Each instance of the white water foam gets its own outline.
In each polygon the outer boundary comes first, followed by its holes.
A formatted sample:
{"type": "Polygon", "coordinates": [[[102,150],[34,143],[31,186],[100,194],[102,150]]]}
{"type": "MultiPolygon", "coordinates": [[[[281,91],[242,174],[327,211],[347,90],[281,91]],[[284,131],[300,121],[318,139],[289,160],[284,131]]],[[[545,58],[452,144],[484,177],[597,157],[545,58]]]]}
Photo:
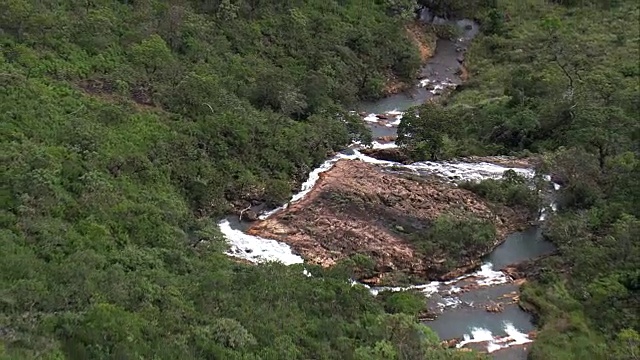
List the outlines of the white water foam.
{"type": "Polygon", "coordinates": [[[394,142],[384,143],[380,143],[376,141],[373,141],[372,144],[372,148],[375,149],[381,149],[396,148],[399,146],[394,142]]]}
{"type": "Polygon", "coordinates": [[[462,300],[456,297],[444,297],[441,302],[438,303],[438,307],[443,308],[455,308],[462,304],[462,300]]]}
{"type": "Polygon", "coordinates": [[[493,335],[491,331],[487,329],[477,327],[473,327],[471,330],[471,335],[465,334],[463,336],[463,340],[456,345],[456,348],[461,348],[466,345],[471,343],[488,342],[492,342],[494,339],[493,335]]]}
{"type": "MultiPolygon", "coordinates": [[[[435,281],[425,284],[402,287],[373,287],[363,284],[362,285],[368,288],[374,296],[383,291],[390,291],[394,292],[410,290],[419,290],[427,297],[432,295],[441,291],[450,295],[462,292],[462,288],[458,287],[454,285],[447,289],[443,286],[455,284],[465,279],[473,278],[478,286],[490,286],[508,283],[510,279],[506,274],[500,271],[494,271],[492,263],[488,262],[479,267],[481,268],[475,272],[461,276],[452,280],[443,282],[435,281]]],[[[442,306],[452,306],[461,304],[461,300],[456,297],[444,297],[442,306]]]]}
{"type": "Polygon", "coordinates": [[[481,266],[480,270],[472,274],[471,276],[477,278],[477,284],[481,286],[489,286],[503,284],[509,282],[509,277],[504,273],[500,271],[493,271],[493,265],[489,261],[481,266]]]}
{"type": "Polygon", "coordinates": [[[396,120],[390,123],[389,124],[389,125],[394,126],[399,126],[401,122],[402,119],[402,115],[400,115],[396,117],[396,120]]]}
{"type": "Polygon", "coordinates": [[[399,125],[404,114],[404,112],[395,109],[390,111],[387,111],[381,114],[371,113],[363,117],[363,121],[371,123],[379,123],[382,121],[383,123],[393,118],[394,120],[386,124],[387,127],[395,127],[399,125]]]}
{"type": "Polygon", "coordinates": [[[423,293],[427,297],[438,292],[441,283],[437,281],[433,281],[433,282],[426,284],[407,286],[409,287],[370,287],[365,285],[375,297],[377,295],[383,291],[388,291],[395,292],[411,290],[417,290],[423,293]]]}
{"type": "Polygon", "coordinates": [[[533,340],[529,338],[527,334],[520,332],[512,323],[504,322],[503,327],[506,336],[500,337],[494,337],[491,331],[487,329],[475,327],[471,329],[471,335],[465,334],[462,341],[456,345],[457,349],[471,343],[478,343],[487,342],[487,352],[491,353],[495,351],[513,346],[520,345],[532,342],[533,340]]]}
{"type": "Polygon", "coordinates": [[[364,121],[369,122],[377,123],[379,120],[379,119],[375,113],[370,113],[372,114],[369,114],[365,117],[363,119],[364,121]]]}
{"type": "Polygon", "coordinates": [[[301,186],[301,190],[297,193],[293,195],[289,202],[277,208],[267,212],[260,214],[258,218],[261,220],[264,220],[276,213],[285,209],[289,206],[289,204],[300,200],[306,196],[313,188],[319,179],[321,173],[330,170],[337,161],[343,157],[337,156],[326,161],[309,173],[309,176],[305,182],[301,186]]]}
{"type": "Polygon", "coordinates": [[[511,339],[507,346],[519,345],[532,342],[533,341],[527,334],[523,333],[516,329],[514,325],[510,323],[506,323],[504,329],[508,336],[507,339],[511,339]]]}
{"type": "MultiPolygon", "coordinates": [[[[547,214],[547,208],[543,208],[540,210],[540,214],[538,220],[541,222],[546,220],[547,214]]],[[[549,205],[549,207],[553,213],[557,211],[557,203],[553,202],[549,205]]]]}
{"type": "MultiPolygon", "coordinates": [[[[429,90],[432,94],[436,95],[439,90],[442,90],[446,88],[453,88],[457,87],[457,84],[453,83],[448,78],[447,80],[439,82],[440,83],[435,84],[431,90],[429,90]]],[[[433,83],[437,82],[429,79],[423,79],[419,81],[419,87],[425,87],[432,83],[433,83]]]]}
{"type": "Polygon", "coordinates": [[[430,91],[431,93],[435,95],[437,94],[439,90],[443,90],[444,88],[444,86],[440,84],[436,84],[430,91]]]}
{"type": "Polygon", "coordinates": [[[230,246],[230,250],[226,252],[227,255],[244,259],[256,263],[271,261],[276,261],[288,265],[303,263],[302,257],[294,254],[289,245],[276,241],[246,234],[240,230],[232,229],[230,223],[225,219],[218,224],[221,231],[230,246]]]}
{"type": "Polygon", "coordinates": [[[400,167],[417,172],[421,172],[434,174],[449,180],[454,179],[458,181],[479,181],[487,179],[500,179],[506,170],[512,170],[521,175],[527,178],[533,178],[535,174],[534,169],[506,167],[492,163],[482,162],[477,163],[465,162],[437,162],[427,161],[414,163],[406,165],[396,162],[381,160],[365,155],[354,149],[354,155],[348,156],[344,156],[341,158],[357,159],[368,163],[386,166],[391,166],[400,167]]]}
{"type": "Polygon", "coordinates": [[[454,179],[461,181],[479,181],[491,178],[494,179],[500,179],[506,170],[512,170],[521,175],[527,178],[533,178],[535,171],[531,169],[516,168],[510,167],[505,167],[500,165],[484,162],[475,163],[459,162],[436,162],[427,161],[410,164],[405,167],[420,172],[430,172],[445,178],[454,179]]]}

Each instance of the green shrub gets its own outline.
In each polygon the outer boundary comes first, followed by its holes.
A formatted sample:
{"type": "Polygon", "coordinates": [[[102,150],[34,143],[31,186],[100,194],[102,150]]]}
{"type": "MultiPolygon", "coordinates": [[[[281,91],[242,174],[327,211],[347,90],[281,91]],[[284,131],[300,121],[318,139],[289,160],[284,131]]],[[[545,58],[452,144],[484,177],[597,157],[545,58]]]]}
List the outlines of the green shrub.
{"type": "Polygon", "coordinates": [[[411,234],[410,238],[420,252],[432,258],[437,257],[442,257],[445,261],[443,266],[447,269],[452,269],[459,265],[461,261],[468,257],[476,256],[490,248],[496,239],[496,229],[494,224],[490,221],[467,215],[467,218],[460,218],[454,215],[446,214],[437,218],[426,231],[411,234]]]}
{"type": "Polygon", "coordinates": [[[469,190],[490,201],[510,206],[521,206],[526,208],[533,212],[537,212],[541,204],[540,199],[536,190],[529,187],[525,178],[512,170],[507,170],[502,179],[498,180],[494,179],[486,179],[479,182],[468,181],[459,184],[460,187],[469,190]]]}
{"type": "Polygon", "coordinates": [[[424,295],[418,292],[412,291],[403,291],[399,292],[385,291],[378,295],[383,302],[386,311],[393,314],[400,313],[416,316],[425,308],[426,304],[424,295]]]}

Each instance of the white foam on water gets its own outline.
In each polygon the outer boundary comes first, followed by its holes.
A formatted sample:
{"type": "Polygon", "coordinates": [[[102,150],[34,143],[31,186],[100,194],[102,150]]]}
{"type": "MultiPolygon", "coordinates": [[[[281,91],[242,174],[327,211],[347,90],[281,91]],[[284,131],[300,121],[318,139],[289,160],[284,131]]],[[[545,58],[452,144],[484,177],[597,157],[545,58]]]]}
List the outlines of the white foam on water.
{"type": "Polygon", "coordinates": [[[425,161],[406,165],[406,167],[416,171],[430,172],[449,179],[454,178],[461,181],[479,181],[490,178],[495,179],[500,179],[506,170],[512,170],[521,175],[527,178],[531,178],[535,175],[535,171],[531,169],[505,167],[500,165],[483,162],[477,163],[455,162],[437,162],[425,161]]]}
{"type": "Polygon", "coordinates": [[[456,348],[461,348],[466,345],[472,343],[487,342],[491,342],[494,338],[491,331],[485,328],[473,327],[471,330],[471,335],[465,334],[463,336],[463,340],[456,345],[456,348]]]}
{"type": "Polygon", "coordinates": [[[328,160],[323,163],[317,168],[310,172],[308,179],[301,185],[301,191],[293,195],[289,202],[292,203],[298,201],[308,194],[313,188],[316,183],[319,179],[321,173],[325,172],[331,169],[336,162],[337,162],[338,158],[333,158],[328,160]]]}
{"type": "Polygon", "coordinates": [[[362,154],[358,150],[354,150],[353,155],[349,155],[339,154],[340,158],[343,159],[359,160],[367,163],[386,166],[404,166],[401,164],[396,162],[381,160],[362,154]]]}
{"type": "Polygon", "coordinates": [[[284,205],[269,211],[261,213],[258,217],[260,220],[264,220],[276,213],[283,210],[287,208],[288,204],[286,204],[284,205]]]}
{"type": "Polygon", "coordinates": [[[398,146],[395,142],[385,143],[380,143],[376,141],[373,141],[372,144],[373,149],[380,149],[397,148],[398,146]]]}
{"type": "MultiPolygon", "coordinates": [[[[494,271],[492,263],[485,263],[475,272],[461,276],[455,279],[445,282],[433,281],[427,284],[415,285],[404,287],[371,287],[365,284],[361,284],[369,289],[371,293],[375,296],[383,291],[390,291],[394,292],[412,290],[418,290],[428,297],[441,291],[450,295],[462,292],[462,288],[456,286],[452,286],[448,289],[442,287],[445,285],[449,285],[457,283],[463,279],[473,278],[479,286],[490,286],[504,284],[510,281],[509,277],[504,273],[500,271],[494,271]]],[[[451,297],[444,297],[438,305],[442,307],[454,307],[463,303],[458,297],[449,296],[451,297]]]]}
{"type": "Polygon", "coordinates": [[[433,282],[425,284],[417,285],[413,285],[406,287],[371,287],[364,285],[371,290],[369,291],[375,296],[384,291],[398,292],[402,291],[413,290],[417,290],[423,293],[427,297],[438,292],[441,283],[437,281],[433,281],[433,282]]]}
{"type": "Polygon", "coordinates": [[[291,247],[287,244],[270,239],[263,238],[246,234],[240,230],[232,229],[230,223],[226,219],[219,222],[218,226],[230,246],[230,250],[226,252],[227,255],[244,259],[257,263],[272,261],[280,262],[285,265],[290,265],[304,262],[303,258],[297,255],[293,254],[291,247]]]}
{"type": "Polygon", "coordinates": [[[471,329],[471,335],[465,334],[463,336],[463,340],[455,346],[461,348],[470,343],[478,343],[487,342],[487,352],[491,353],[495,351],[513,346],[520,345],[532,342],[533,340],[528,337],[528,335],[521,332],[510,322],[504,322],[504,331],[507,335],[503,337],[494,337],[490,330],[482,328],[475,327],[471,329]]]}
{"type": "MultiPolygon", "coordinates": [[[[540,211],[539,221],[545,221],[547,216],[547,208],[542,208],[540,211]]],[[[557,211],[557,203],[553,202],[549,205],[549,207],[553,213],[557,211]]]]}
{"type": "Polygon", "coordinates": [[[450,180],[454,178],[459,181],[479,181],[487,179],[500,179],[506,170],[512,170],[521,175],[527,178],[533,178],[536,172],[532,169],[506,167],[495,164],[483,162],[476,163],[460,162],[435,162],[429,161],[413,163],[409,165],[405,165],[400,163],[376,159],[363,154],[356,150],[354,150],[355,155],[349,156],[343,156],[343,158],[357,159],[368,163],[381,165],[402,167],[417,172],[424,172],[431,173],[450,180]]]}
{"type": "Polygon", "coordinates": [[[508,322],[504,322],[504,331],[507,335],[507,336],[495,339],[487,345],[487,350],[489,353],[493,352],[497,350],[508,348],[512,346],[522,345],[524,344],[534,342],[528,335],[519,331],[513,324],[508,322]]]}
{"type": "Polygon", "coordinates": [[[481,286],[489,286],[503,284],[509,282],[508,276],[504,273],[500,271],[493,271],[493,265],[489,262],[482,265],[479,271],[472,274],[473,277],[477,278],[477,284],[481,286]]]}
{"type": "Polygon", "coordinates": [[[444,297],[441,302],[438,303],[438,307],[445,308],[449,307],[450,308],[455,308],[462,304],[462,300],[456,297],[444,297]]]}
{"type": "Polygon", "coordinates": [[[506,345],[508,346],[519,345],[532,342],[533,340],[526,334],[521,332],[517,329],[515,327],[512,323],[505,323],[505,327],[504,330],[507,334],[509,339],[513,340],[506,345]]]}
{"type": "Polygon", "coordinates": [[[503,348],[501,345],[495,344],[497,343],[490,341],[487,345],[487,352],[490,353],[494,352],[495,351],[499,350],[503,348]]]}
{"type": "Polygon", "coordinates": [[[379,120],[379,119],[375,113],[370,113],[372,114],[369,114],[365,117],[363,119],[364,121],[377,123],[379,120]]]}
{"type": "Polygon", "coordinates": [[[541,222],[546,220],[546,208],[545,210],[544,208],[540,210],[540,214],[538,220],[539,221],[541,222]]]}
{"type": "Polygon", "coordinates": [[[445,87],[440,84],[436,84],[430,91],[432,94],[436,95],[439,90],[443,90],[444,88],[445,87]]]}

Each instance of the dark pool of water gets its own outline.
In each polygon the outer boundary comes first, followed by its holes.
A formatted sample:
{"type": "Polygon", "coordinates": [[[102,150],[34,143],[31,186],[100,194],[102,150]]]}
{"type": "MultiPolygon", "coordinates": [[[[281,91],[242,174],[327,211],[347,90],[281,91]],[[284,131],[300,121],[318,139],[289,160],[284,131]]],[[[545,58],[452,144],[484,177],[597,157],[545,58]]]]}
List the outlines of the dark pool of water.
{"type": "Polygon", "coordinates": [[[525,231],[515,233],[509,236],[505,242],[499,246],[490,254],[486,257],[486,261],[491,262],[496,270],[511,264],[519,263],[523,261],[528,260],[553,252],[556,248],[552,243],[544,239],[542,235],[542,230],[538,227],[531,227],[525,231]]]}

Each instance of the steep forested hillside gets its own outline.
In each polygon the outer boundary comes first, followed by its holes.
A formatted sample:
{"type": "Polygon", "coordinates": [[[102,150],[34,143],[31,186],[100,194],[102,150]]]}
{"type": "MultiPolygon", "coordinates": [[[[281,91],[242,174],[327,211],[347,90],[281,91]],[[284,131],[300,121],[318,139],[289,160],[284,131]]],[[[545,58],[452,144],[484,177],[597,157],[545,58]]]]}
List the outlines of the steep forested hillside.
{"type": "Polygon", "coordinates": [[[223,254],[225,243],[216,228],[216,216],[228,212],[231,202],[245,196],[280,202],[289,195],[291,187],[334,150],[365,134],[360,123],[343,114],[343,106],[358,99],[380,96],[386,77],[412,78],[419,64],[418,53],[404,32],[412,11],[403,4],[363,1],[159,1],[48,1],[12,0],[0,2],[0,357],[4,359],[363,359],[464,358],[441,349],[434,334],[415,323],[415,307],[395,306],[397,314],[391,315],[363,289],[349,286],[346,271],[310,269],[315,277],[305,278],[300,267],[238,265],[223,254]]]}
{"type": "Polygon", "coordinates": [[[546,223],[545,235],[559,247],[559,254],[540,263],[535,281],[525,286],[522,300],[538,314],[542,330],[533,346],[531,359],[638,359],[640,352],[640,191],[640,8],[636,1],[473,1],[486,7],[462,6],[463,1],[426,1],[440,13],[476,16],[482,23],[482,34],[467,52],[466,63],[472,78],[443,104],[429,104],[415,110],[419,116],[403,122],[399,129],[400,139],[415,156],[446,158],[463,155],[506,154],[526,156],[535,153],[542,155],[545,164],[542,170],[550,172],[562,186],[558,200],[559,212],[546,223]]]}

